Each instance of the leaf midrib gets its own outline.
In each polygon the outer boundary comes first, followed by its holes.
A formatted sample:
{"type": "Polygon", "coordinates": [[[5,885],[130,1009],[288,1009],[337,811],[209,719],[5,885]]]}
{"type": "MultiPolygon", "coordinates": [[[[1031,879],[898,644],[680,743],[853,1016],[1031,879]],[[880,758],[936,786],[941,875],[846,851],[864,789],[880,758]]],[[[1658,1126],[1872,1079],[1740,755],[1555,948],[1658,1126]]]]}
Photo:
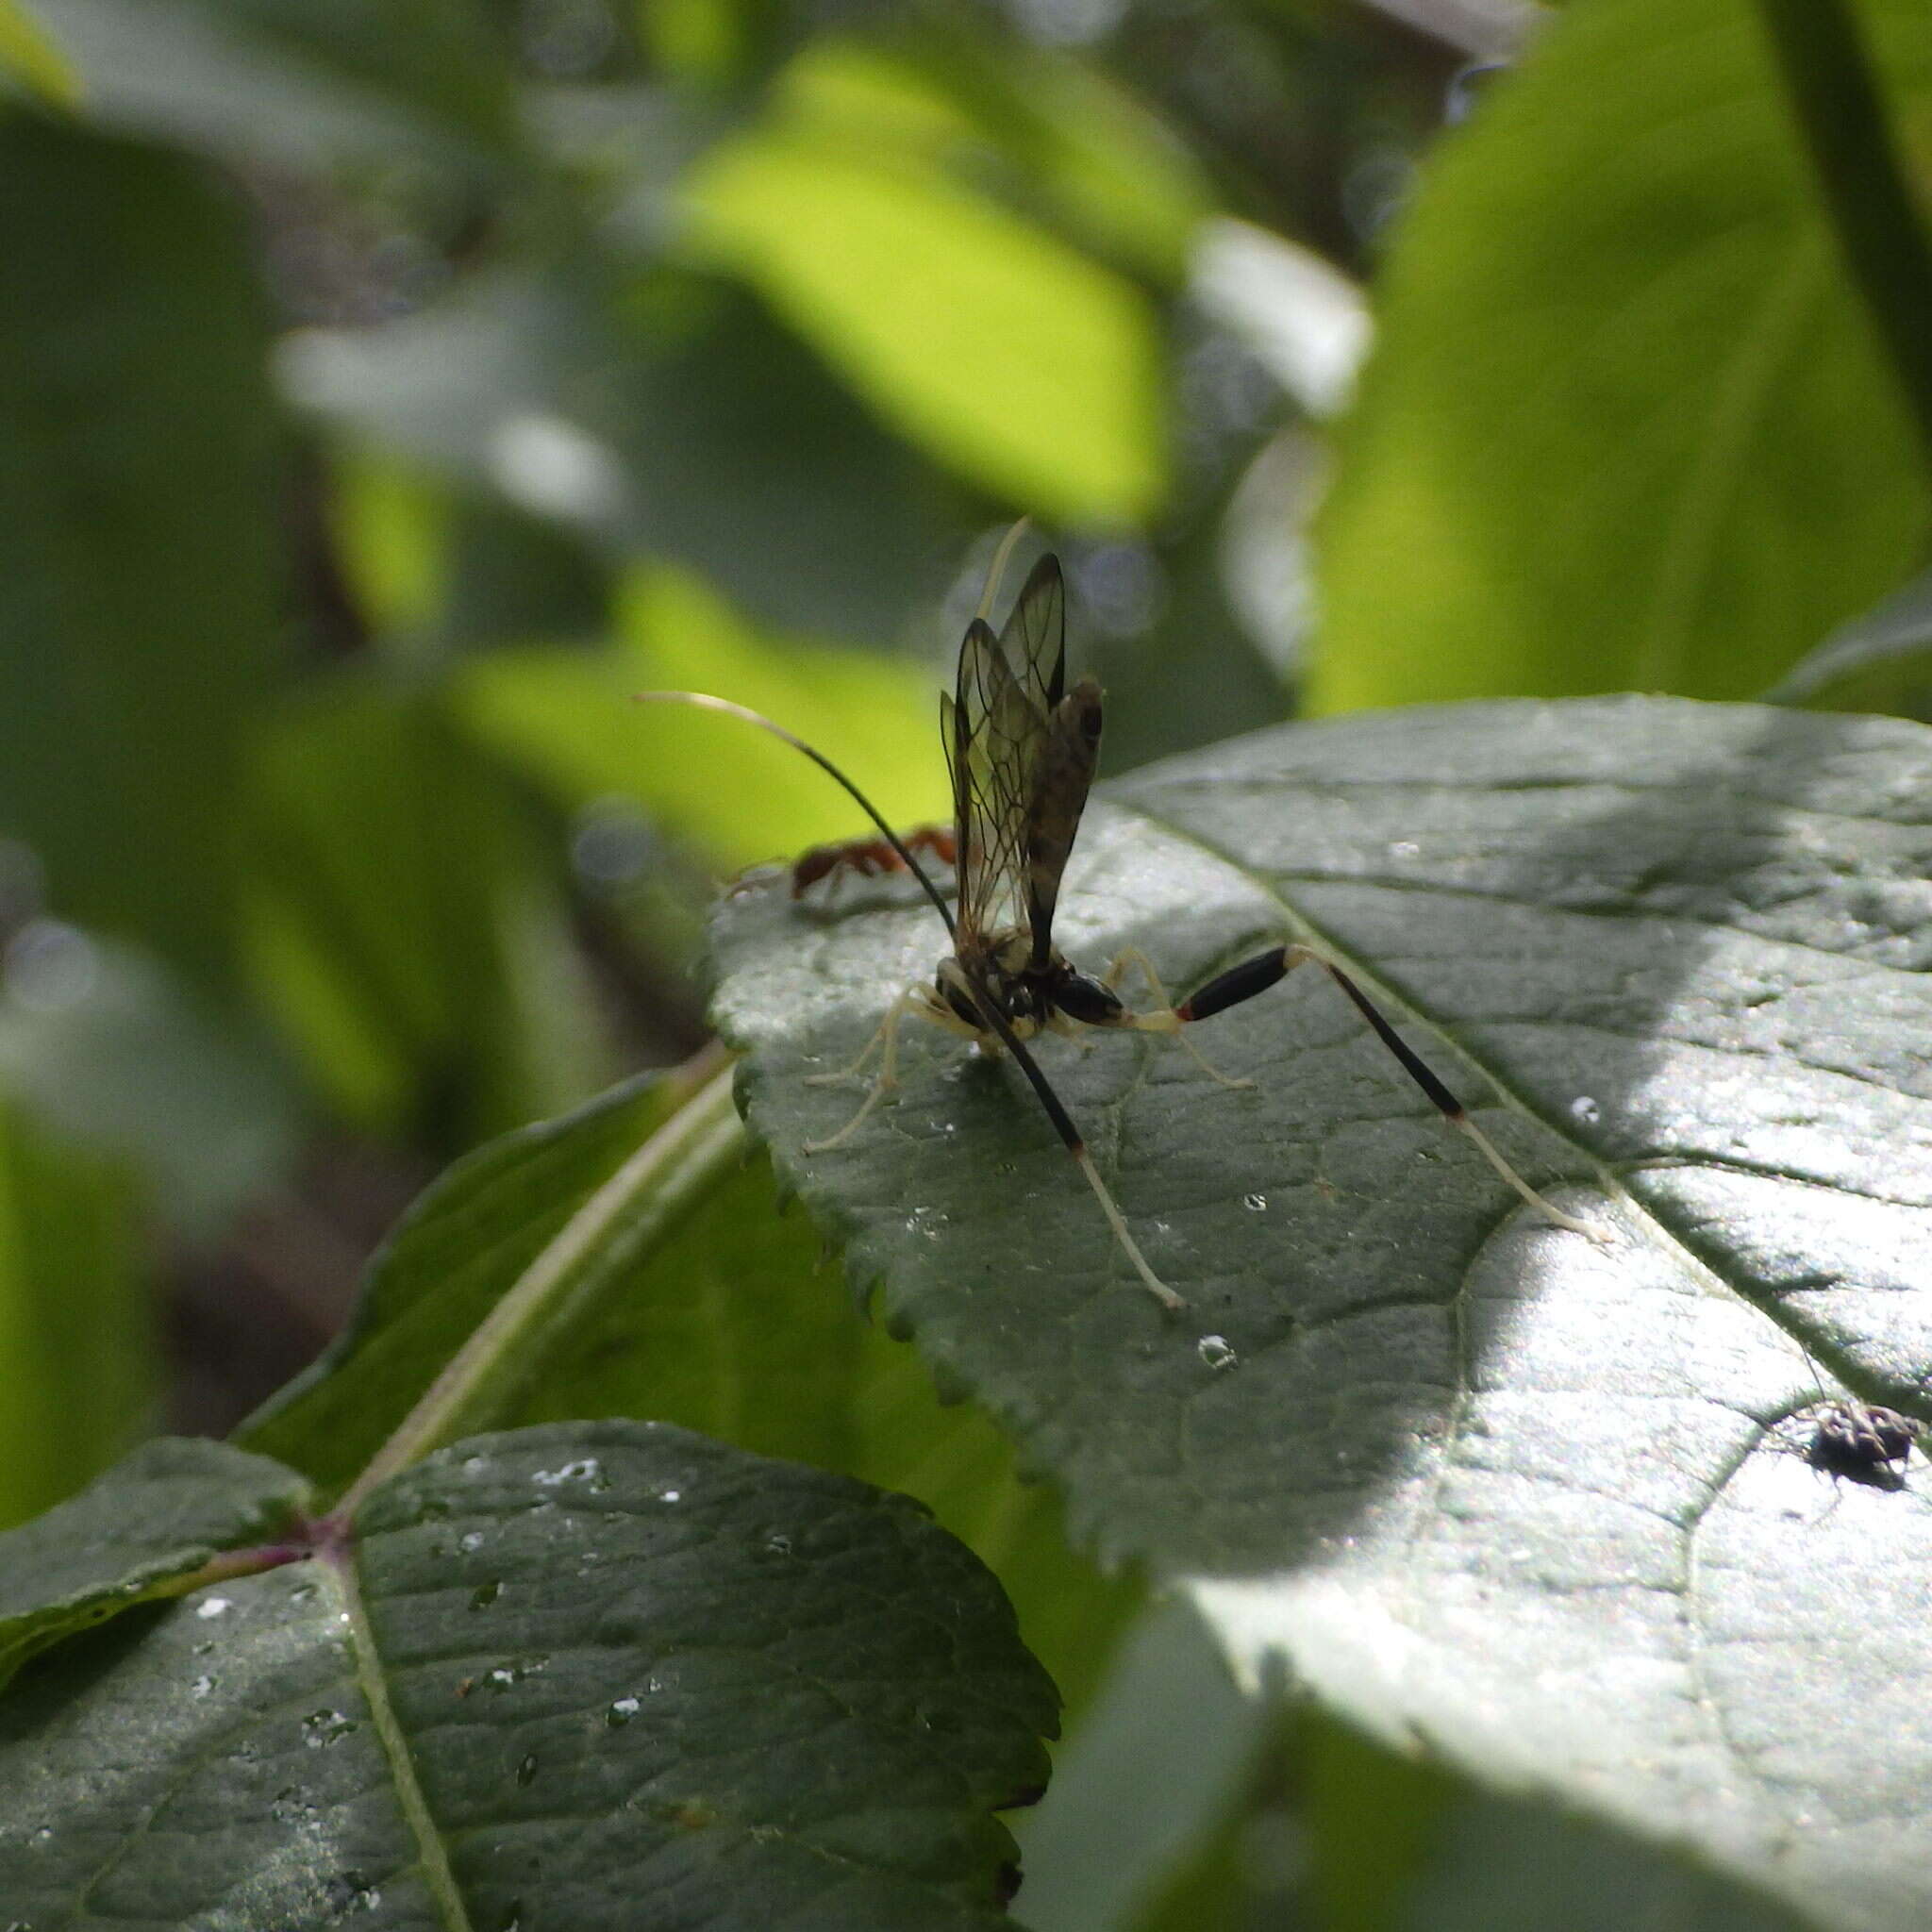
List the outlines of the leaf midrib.
{"type": "Polygon", "coordinates": [[[361,1590],[355,1550],[325,1555],[318,1566],[339,1593],[342,1614],[348,1618],[347,1639],[355,1677],[368,1705],[374,1727],[389,1765],[393,1791],[406,1829],[418,1849],[418,1861],[427,1889],[449,1932],[475,1932],[393,1702],[361,1590]]]}

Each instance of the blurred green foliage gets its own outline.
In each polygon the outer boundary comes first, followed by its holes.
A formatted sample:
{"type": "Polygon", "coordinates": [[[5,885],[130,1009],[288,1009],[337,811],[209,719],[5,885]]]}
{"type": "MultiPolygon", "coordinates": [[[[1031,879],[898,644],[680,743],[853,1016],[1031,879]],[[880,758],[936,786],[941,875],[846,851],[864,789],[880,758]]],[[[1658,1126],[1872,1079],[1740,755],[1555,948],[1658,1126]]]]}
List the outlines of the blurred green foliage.
{"type": "MultiPolygon", "coordinates": [[[[1516,8],[1310,0],[0,0],[0,1522],[77,1486],[147,1421],[173,1357],[183,1425],[229,1425],[341,1323],[358,1256],[436,1166],[699,1041],[698,921],[720,874],[861,829],[841,796],[779,745],[726,721],[627,703],[641,687],[714,689],[802,731],[908,824],[944,809],[932,701],[999,526],[1023,511],[1052,526],[1074,577],[1077,651],[1110,685],[1114,769],[1284,715],[1462,695],[1641,688],[1750,696],[1923,563],[1932,486],[1747,0],[1582,0],[1529,37],[1516,8]],[[1359,284],[1379,267],[1379,350],[1329,446],[1366,330],[1359,284]]],[[[872,1335],[831,1412],[727,1414],[695,1368],[678,1418],[921,1490],[999,1563],[1041,1633],[1056,1597],[1034,1507],[967,1422],[940,1423],[902,1351],[872,1335]]],[[[1932,154],[1932,26],[1915,0],[1859,8],[1908,165],[1932,154]]],[[[1393,1881],[1331,1833],[1313,1885],[1340,1925],[1393,1881]]],[[[1232,1824],[1190,1899],[1254,1897],[1232,1824]]],[[[799,1294],[802,1258],[758,1251],[738,1278],[799,1294]]],[[[1354,1778],[1312,1756],[1315,1827],[1354,1778]]],[[[748,1181],[732,1229],[763,1224],[763,1183],[748,1181]]],[[[1064,1630],[1041,1647],[1077,1676],[1081,1644],[1064,1630]]]]}

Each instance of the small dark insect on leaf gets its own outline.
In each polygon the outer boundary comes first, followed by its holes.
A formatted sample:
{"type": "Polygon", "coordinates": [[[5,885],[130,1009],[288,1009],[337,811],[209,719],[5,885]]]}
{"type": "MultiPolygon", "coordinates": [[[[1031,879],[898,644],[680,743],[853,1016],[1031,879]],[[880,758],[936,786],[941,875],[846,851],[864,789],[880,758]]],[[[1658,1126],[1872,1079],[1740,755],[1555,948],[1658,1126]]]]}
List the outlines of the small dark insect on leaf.
{"type": "Polygon", "coordinates": [[[898,1027],[912,1014],[995,1053],[1009,1052],[1094,1194],[1141,1282],[1170,1310],[1186,1304],[1149,1266],[1071,1117],[1025,1043],[1042,1031],[1074,1035],[1084,1028],[1142,1031],[1174,1037],[1214,1079],[1235,1088],[1196,1054],[1181,1029],[1260,994],[1303,962],[1317,965],[1342,991],[1413,1083],[1524,1199],[1556,1226],[1594,1236],[1595,1229],[1555,1207],[1518,1174],[1348,973],[1308,943],[1283,941],[1222,973],[1174,1007],[1147,958],[1129,947],[1098,977],[1076,969],[1052,941],[1058,890],[1098,764],[1104,695],[1093,679],[1066,682],[1065,592],[1058,559],[1048,554],[1034,567],[997,636],[987,620],[1006,560],[1025,525],[1011,529],[995,557],[980,608],[962,639],[954,692],[941,697],[941,736],[955,799],[952,831],[920,841],[953,863],[957,916],[912,854],[855,784],[810,745],[761,715],[725,700],[690,692],[641,692],[641,699],[682,702],[741,717],[781,738],[826,771],[873,820],[883,839],[815,849],[793,871],[793,894],[842,866],[864,872],[903,865],[928,894],[953,942],[930,981],[908,987],[891,1003],[865,1053],[836,1080],[858,1075],[876,1051],[881,1068],[865,1101],[841,1132],[805,1151],[823,1151],[850,1138],[896,1083],[898,1027]],[[1128,1008],[1118,990],[1130,969],[1145,978],[1159,1005],[1142,1012],[1128,1008]]]}
{"type": "Polygon", "coordinates": [[[1805,1456],[1812,1467],[1833,1475],[1896,1488],[1912,1449],[1920,1443],[1924,1425],[1894,1409],[1866,1404],[1852,1398],[1840,1398],[1825,1405],[1816,1415],[1814,1431],[1805,1456]]]}

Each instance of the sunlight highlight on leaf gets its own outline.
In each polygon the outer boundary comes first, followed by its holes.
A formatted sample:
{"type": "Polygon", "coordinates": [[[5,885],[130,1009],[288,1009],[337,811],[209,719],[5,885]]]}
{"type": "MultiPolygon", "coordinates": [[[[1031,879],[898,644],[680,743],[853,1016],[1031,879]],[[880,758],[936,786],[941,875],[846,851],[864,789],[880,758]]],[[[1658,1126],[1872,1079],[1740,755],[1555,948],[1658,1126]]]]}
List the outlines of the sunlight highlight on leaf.
{"type": "Polygon", "coordinates": [[[1157,510],[1167,490],[1160,427],[1160,356],[1154,311],[1129,283],[906,155],[772,130],[749,135],[717,151],[690,185],[694,243],[708,256],[747,277],[901,430],[981,486],[1058,519],[1138,524],[1157,510]]]}

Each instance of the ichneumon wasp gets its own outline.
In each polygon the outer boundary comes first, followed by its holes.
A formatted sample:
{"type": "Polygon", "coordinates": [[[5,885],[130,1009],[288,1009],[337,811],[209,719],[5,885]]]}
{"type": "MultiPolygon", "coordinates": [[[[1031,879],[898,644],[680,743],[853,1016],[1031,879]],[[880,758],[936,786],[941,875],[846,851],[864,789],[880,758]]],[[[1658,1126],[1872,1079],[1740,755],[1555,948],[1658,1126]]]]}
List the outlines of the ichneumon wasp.
{"type": "MultiPolygon", "coordinates": [[[[824,1081],[857,1076],[877,1051],[881,1064],[869,1094],[843,1129],[805,1152],[835,1147],[856,1131],[896,1083],[898,1028],[912,1014],[995,1053],[1009,1052],[1097,1199],[1141,1283],[1170,1310],[1187,1304],[1148,1264],[1073,1120],[1025,1042],[1040,1033],[1076,1034],[1082,1028],[1141,1031],[1175,1037],[1213,1078],[1241,1087],[1208,1065],[1180,1031],[1257,996],[1304,962],[1317,965],[1337,985],[1414,1084],[1518,1194],[1556,1226],[1596,1236],[1590,1224],[1557,1208],[1518,1174],[1347,972],[1313,946],[1298,941],[1277,943],[1216,975],[1173,1007],[1145,955],[1127,947],[1099,977],[1075,968],[1052,941],[1060,883],[1098,766],[1104,694],[1091,677],[1068,685],[1065,661],[1065,591],[1060,565],[1050,553],[1034,567],[998,635],[987,620],[1006,561],[1025,523],[1009,530],[993,559],[984,595],[961,642],[954,692],[941,696],[941,735],[952,785],[956,914],[909,850],[854,782],[811,745],[760,714],[724,699],[692,692],[640,692],[640,700],[687,703],[741,718],[782,739],[824,769],[873,820],[893,858],[917,879],[945,924],[953,946],[931,978],[902,991],[857,1062],[824,1081]],[[1119,990],[1130,968],[1143,974],[1160,1005],[1141,1012],[1127,1006],[1119,990]]],[[[820,877],[857,852],[875,857],[875,841],[806,854],[820,877]]]]}

